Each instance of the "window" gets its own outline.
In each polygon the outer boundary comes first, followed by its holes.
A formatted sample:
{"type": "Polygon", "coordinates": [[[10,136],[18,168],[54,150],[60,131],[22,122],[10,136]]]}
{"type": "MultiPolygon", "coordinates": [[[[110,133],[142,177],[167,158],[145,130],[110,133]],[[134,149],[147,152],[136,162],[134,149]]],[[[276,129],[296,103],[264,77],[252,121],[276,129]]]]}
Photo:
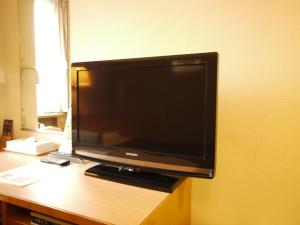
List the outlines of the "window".
{"type": "Polygon", "coordinates": [[[67,63],[67,4],[66,0],[35,0],[34,7],[34,27],[36,68],[39,78],[37,88],[37,115],[62,112],[67,112],[68,108],[68,92],[67,63]]]}

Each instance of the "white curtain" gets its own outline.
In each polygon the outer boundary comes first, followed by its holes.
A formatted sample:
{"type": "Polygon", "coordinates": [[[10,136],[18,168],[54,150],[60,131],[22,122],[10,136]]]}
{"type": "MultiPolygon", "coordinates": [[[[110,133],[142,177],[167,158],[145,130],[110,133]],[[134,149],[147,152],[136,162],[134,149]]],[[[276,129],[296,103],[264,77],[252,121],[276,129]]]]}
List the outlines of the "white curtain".
{"type": "Polygon", "coordinates": [[[35,12],[35,32],[36,66],[39,76],[39,83],[37,86],[37,108],[38,114],[58,112],[66,112],[68,109],[67,62],[66,58],[67,52],[67,4],[66,0],[35,0],[34,10],[35,12]]]}

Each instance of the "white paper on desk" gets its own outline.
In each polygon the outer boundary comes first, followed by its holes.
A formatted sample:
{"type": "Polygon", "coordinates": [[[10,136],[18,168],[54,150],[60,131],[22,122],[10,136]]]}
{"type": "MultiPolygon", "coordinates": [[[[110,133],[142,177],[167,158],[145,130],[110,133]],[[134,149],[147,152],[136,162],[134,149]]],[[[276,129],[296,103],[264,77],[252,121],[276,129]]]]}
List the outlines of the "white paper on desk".
{"type": "Polygon", "coordinates": [[[0,182],[3,183],[11,184],[17,186],[24,186],[38,181],[56,173],[61,167],[59,166],[50,164],[42,163],[38,161],[30,164],[13,169],[5,171],[0,173],[0,182]]]}

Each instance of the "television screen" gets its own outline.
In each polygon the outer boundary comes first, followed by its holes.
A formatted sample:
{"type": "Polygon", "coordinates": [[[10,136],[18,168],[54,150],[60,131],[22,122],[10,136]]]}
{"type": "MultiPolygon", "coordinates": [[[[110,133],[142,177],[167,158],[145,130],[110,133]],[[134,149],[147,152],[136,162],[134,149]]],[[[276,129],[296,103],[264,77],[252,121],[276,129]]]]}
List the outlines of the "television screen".
{"type": "Polygon", "coordinates": [[[214,173],[215,139],[216,103],[217,71],[217,53],[202,53],[196,54],[128,59],[72,63],[72,133],[74,153],[92,160],[154,171],[160,171],[165,173],[212,178],[214,173]]]}

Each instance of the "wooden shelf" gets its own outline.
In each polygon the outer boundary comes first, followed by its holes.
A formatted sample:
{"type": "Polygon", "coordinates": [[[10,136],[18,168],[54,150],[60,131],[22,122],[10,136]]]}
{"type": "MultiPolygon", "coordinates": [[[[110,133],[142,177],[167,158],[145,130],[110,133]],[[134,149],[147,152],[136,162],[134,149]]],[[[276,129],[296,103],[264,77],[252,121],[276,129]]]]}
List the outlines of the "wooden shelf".
{"type": "Polygon", "coordinates": [[[7,207],[7,224],[12,225],[29,225],[31,220],[30,214],[30,210],[28,209],[23,208],[8,204],[7,207]]]}
{"type": "Polygon", "coordinates": [[[46,126],[53,126],[59,128],[63,131],[64,129],[65,124],[67,115],[66,111],[61,113],[54,113],[42,114],[38,115],[38,122],[44,124],[46,126]]]}

